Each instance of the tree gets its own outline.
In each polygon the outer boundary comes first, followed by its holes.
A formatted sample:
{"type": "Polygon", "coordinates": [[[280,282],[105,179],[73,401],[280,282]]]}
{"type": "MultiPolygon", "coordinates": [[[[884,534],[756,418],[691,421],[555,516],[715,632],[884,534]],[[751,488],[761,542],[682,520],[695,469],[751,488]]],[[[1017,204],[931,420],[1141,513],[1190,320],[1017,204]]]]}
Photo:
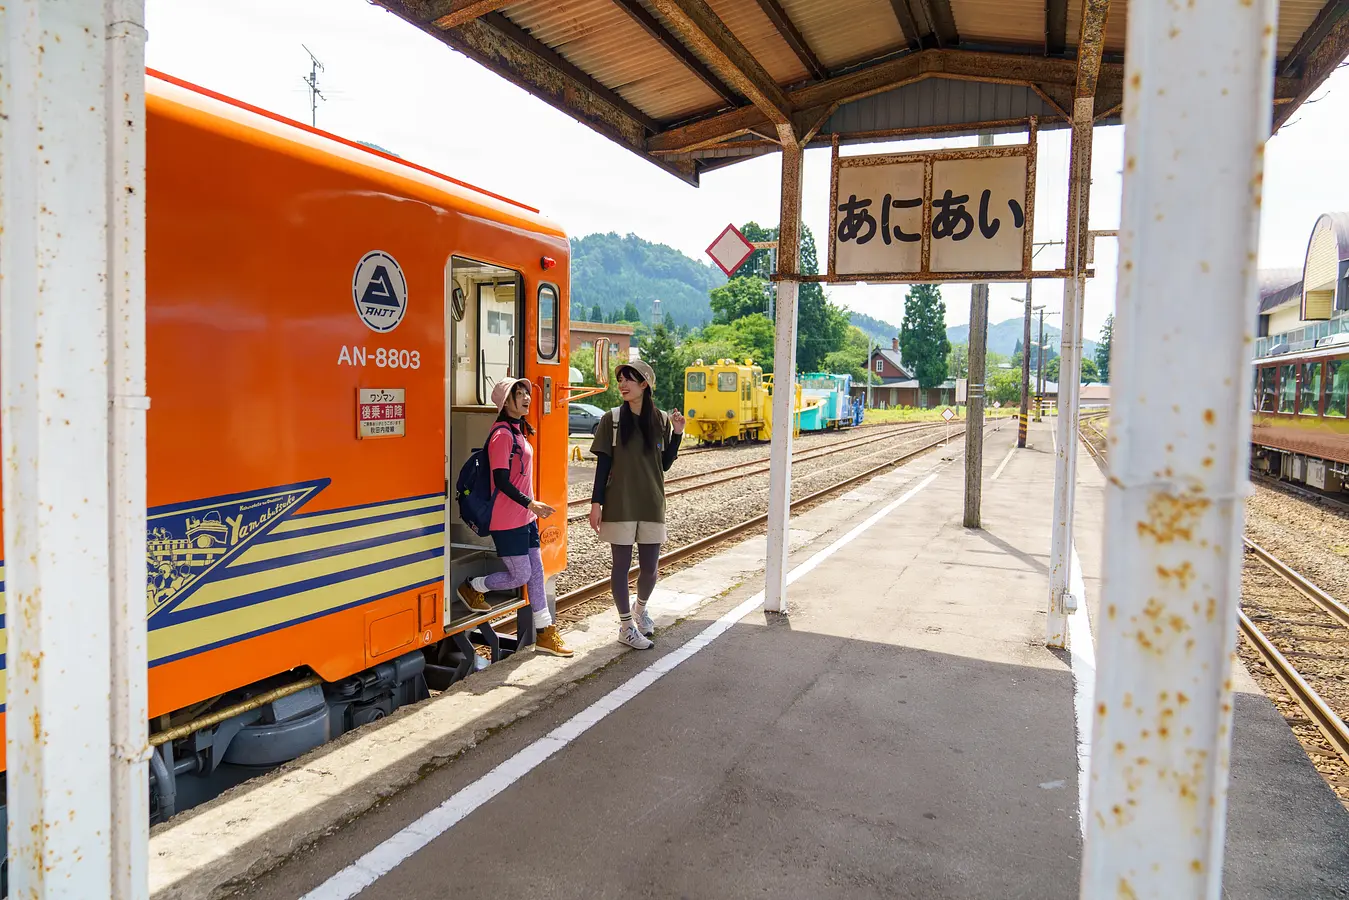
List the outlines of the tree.
{"type": "Polygon", "coordinates": [[[850,374],[854,380],[865,384],[867,379],[873,375],[868,365],[868,357],[871,337],[856,326],[849,326],[848,337],[844,347],[827,354],[822,363],[824,370],[836,374],[850,374]]]}
{"type": "Polygon", "coordinates": [[[632,301],[628,301],[621,312],[618,317],[619,321],[630,323],[637,323],[641,321],[641,317],[638,308],[632,301]]]}
{"type": "Polygon", "coordinates": [[[958,343],[951,346],[947,359],[947,377],[953,379],[968,378],[968,343],[958,343]]]}
{"type": "Polygon", "coordinates": [[[683,405],[683,376],[684,364],[674,342],[663,324],[655,327],[642,346],[642,357],[652,368],[656,380],[653,396],[658,407],[666,411],[683,405]]]}
{"type": "Polygon", "coordinates": [[[766,282],[758,276],[746,276],[733,278],[721,287],[714,289],[710,292],[710,303],[713,314],[713,322],[717,324],[727,324],[748,315],[765,312],[768,306],[766,282]]]}
{"type": "Polygon", "coordinates": [[[604,322],[604,313],[599,303],[595,303],[591,309],[589,321],[597,323],[601,323],[604,322]]]}
{"type": "Polygon", "coordinates": [[[1113,314],[1109,314],[1106,319],[1101,330],[1095,353],[1095,361],[1100,383],[1109,383],[1110,369],[1110,355],[1113,332],[1113,314]]]}
{"type": "Polygon", "coordinates": [[[901,355],[906,365],[918,380],[921,388],[929,389],[939,386],[947,377],[948,368],[946,360],[951,347],[946,335],[944,303],[937,285],[913,285],[905,299],[905,312],[900,334],[901,355]]]}
{"type": "MultiPolygon", "coordinates": [[[[803,283],[798,287],[797,366],[801,372],[819,371],[827,355],[843,346],[848,334],[849,320],[845,311],[828,301],[820,283],[803,283]]],[[[736,276],[723,288],[711,291],[714,322],[726,324],[744,315],[767,311],[766,289],[772,270],[769,250],[756,250],[737,272],[736,276]],[[746,282],[738,287],[733,283],[746,282]]],[[[803,226],[800,238],[800,273],[819,274],[818,252],[811,229],[803,226]]],[[[778,228],[764,228],[751,220],[739,230],[750,242],[770,242],[778,239],[778,228]]]]}
{"type": "MultiPolygon", "coordinates": [[[[1085,358],[1081,360],[1080,382],[1085,384],[1099,381],[1099,374],[1093,360],[1085,358]]],[[[1060,358],[1056,357],[1047,361],[1045,368],[1045,377],[1047,381],[1058,383],[1060,371],[1060,358]]]]}
{"type": "Polygon", "coordinates": [[[739,360],[750,358],[767,373],[773,371],[774,341],[774,325],[763,313],[755,313],[741,318],[729,324],[713,324],[702,330],[701,339],[716,344],[724,344],[735,348],[729,356],[739,360]]]}
{"type": "Polygon", "coordinates": [[[987,395],[990,401],[998,402],[1005,406],[1011,404],[1020,403],[1020,371],[1000,370],[991,375],[988,379],[988,388],[987,395]]]}

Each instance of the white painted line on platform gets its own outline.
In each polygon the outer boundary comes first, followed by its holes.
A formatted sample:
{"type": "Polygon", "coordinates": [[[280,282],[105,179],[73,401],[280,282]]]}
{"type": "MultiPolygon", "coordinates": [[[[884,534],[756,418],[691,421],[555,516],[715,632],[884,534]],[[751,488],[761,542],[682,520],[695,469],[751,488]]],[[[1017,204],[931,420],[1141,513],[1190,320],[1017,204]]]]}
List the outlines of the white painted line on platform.
{"type": "Polygon", "coordinates": [[[1078,600],[1078,607],[1068,618],[1069,648],[1074,684],[1074,707],[1076,723],[1079,794],[1079,825],[1085,841],[1088,793],[1096,668],[1093,637],[1088,613],[1085,587],[1081,572],[1081,564],[1074,542],[1070,547],[1070,591],[1078,600]]]}
{"type": "MultiPolygon", "coordinates": [[[[681,647],[655,660],[651,665],[543,737],[529,745],[343,869],[304,896],[301,900],[349,900],[441,835],[559,751],[604,718],[711,643],[763,603],[765,593],[761,590],[725,614],[681,647]]],[[[921,480],[918,484],[789,572],[786,580],[789,585],[810,572],[933,482],[939,473],[933,472],[921,480]]]]}
{"type": "Polygon", "coordinates": [[[1014,455],[1017,448],[1015,444],[1009,449],[1007,454],[994,473],[992,477],[992,480],[996,481],[1002,473],[1014,455]]]}

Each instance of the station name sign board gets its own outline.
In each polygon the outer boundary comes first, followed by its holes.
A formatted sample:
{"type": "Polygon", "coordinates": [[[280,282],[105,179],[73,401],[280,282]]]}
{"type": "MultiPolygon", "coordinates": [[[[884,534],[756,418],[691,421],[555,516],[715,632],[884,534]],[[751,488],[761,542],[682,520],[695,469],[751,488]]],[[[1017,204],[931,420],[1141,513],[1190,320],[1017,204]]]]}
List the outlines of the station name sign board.
{"type": "Polygon", "coordinates": [[[831,251],[829,281],[913,282],[1021,280],[1031,273],[1036,141],[1034,128],[1027,144],[896,154],[840,157],[835,146],[831,184],[831,251]]]}

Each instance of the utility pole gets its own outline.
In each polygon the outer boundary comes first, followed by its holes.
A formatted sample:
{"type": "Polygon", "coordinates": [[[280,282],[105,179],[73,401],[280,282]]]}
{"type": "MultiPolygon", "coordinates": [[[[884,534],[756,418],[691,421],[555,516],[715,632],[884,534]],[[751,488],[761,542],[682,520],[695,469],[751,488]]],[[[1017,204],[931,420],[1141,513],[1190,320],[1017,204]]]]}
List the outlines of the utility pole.
{"type": "Polygon", "coordinates": [[[303,80],[310,92],[311,112],[311,126],[316,127],[316,109],[318,100],[326,100],[318,87],[318,72],[323,71],[324,67],[322,64],[306,46],[301,44],[311,59],[311,71],[309,76],[303,80]]]}
{"type": "Polygon", "coordinates": [[[1035,308],[1039,314],[1039,338],[1036,347],[1036,399],[1034,421],[1039,422],[1042,416],[1043,372],[1044,330],[1044,304],[1035,308]]]}
{"type": "Polygon", "coordinates": [[[878,341],[873,346],[873,340],[869,335],[868,342],[867,373],[866,398],[866,406],[868,409],[872,408],[872,385],[874,369],[874,358],[878,345],[878,341]]]}
{"type": "MultiPolygon", "coordinates": [[[[989,287],[986,282],[972,285],[969,349],[969,368],[965,441],[965,493],[964,526],[970,528],[981,528],[981,506],[984,403],[988,306],[989,287]]],[[[982,147],[994,145],[992,134],[980,134],[978,144],[982,147]]]]}
{"type": "Polygon", "coordinates": [[[1017,447],[1025,449],[1027,441],[1029,393],[1031,320],[1032,316],[1032,279],[1028,278],[1025,284],[1023,335],[1023,356],[1021,368],[1021,391],[1017,447]]]}

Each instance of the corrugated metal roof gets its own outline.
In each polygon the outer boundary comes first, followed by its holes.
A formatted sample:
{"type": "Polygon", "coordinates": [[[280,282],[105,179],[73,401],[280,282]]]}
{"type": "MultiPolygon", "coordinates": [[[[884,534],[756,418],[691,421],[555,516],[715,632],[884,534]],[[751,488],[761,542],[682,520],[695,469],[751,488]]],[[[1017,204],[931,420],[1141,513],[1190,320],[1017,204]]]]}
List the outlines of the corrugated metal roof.
{"type": "MultiPolygon", "coordinates": [[[[1073,60],[1080,38],[1081,0],[1066,0],[1063,55],[1046,60],[1046,0],[703,0],[714,16],[777,85],[748,89],[757,74],[722,71],[693,47],[708,45],[701,37],[685,35],[654,11],[651,0],[503,0],[498,4],[468,5],[437,0],[372,0],[422,27],[555,106],[692,182],[710,163],[673,165],[661,155],[722,141],[781,118],[782,110],[766,108],[805,83],[807,97],[848,104],[831,118],[828,131],[938,126],[1053,112],[1053,108],[1024,86],[1005,90],[1001,82],[1037,83],[1057,98],[1067,89],[1062,62],[1073,60]],[[954,69],[982,85],[961,92],[949,80],[911,83],[871,103],[855,98],[896,87],[904,78],[954,69]],[[821,84],[803,59],[813,55],[830,74],[821,84]],[[749,110],[735,83],[753,94],[763,108],[749,110]],[[947,5],[954,30],[938,21],[947,5]],[[788,21],[781,31],[774,21],[778,8],[788,21]],[[652,132],[665,139],[646,149],[652,132]],[[493,8],[475,23],[475,9],[493,8]],[[900,19],[914,26],[906,35],[900,19]]],[[[1306,34],[1318,55],[1302,52],[1279,83],[1275,124],[1284,123],[1296,106],[1346,54],[1346,39],[1331,29],[1346,23],[1342,0],[1280,0],[1276,41],[1280,61],[1285,60],[1306,34]],[[1320,17],[1324,26],[1308,31],[1320,17]]],[[[1097,109],[1113,108],[1122,101],[1119,65],[1127,30],[1127,0],[1112,0],[1104,34],[1108,73],[1103,71],[1097,109]]],[[[716,162],[760,152],[737,148],[716,162]]],[[[1182,37],[1197,44],[1202,33],[1182,37]]]]}
{"type": "Polygon", "coordinates": [[[780,0],[783,7],[815,53],[827,68],[835,69],[872,59],[905,47],[906,42],[898,20],[887,0],[834,0],[825,4],[814,0],[780,0]]]}
{"type": "MultiPolygon", "coordinates": [[[[1008,44],[1043,45],[1045,34],[1045,16],[1043,0],[952,0],[951,4],[961,41],[1008,44]]],[[[1080,7],[1080,3],[1072,4],[1080,7]]]]}
{"type": "Polygon", "coordinates": [[[752,54],[779,85],[788,85],[803,81],[811,77],[809,72],[755,0],[706,0],[709,6],[736,38],[752,54]]]}
{"type": "Polygon", "coordinates": [[[940,78],[929,78],[882,94],[844,104],[831,116],[821,130],[821,134],[841,134],[914,128],[924,125],[951,125],[1023,118],[1033,115],[1044,117],[1062,115],[1030,88],[1021,85],[995,84],[940,78]]]}
{"type": "Polygon", "coordinates": [[[1278,20],[1276,42],[1276,56],[1282,60],[1293,48],[1306,30],[1315,20],[1326,3],[1321,0],[1280,0],[1278,7],[1278,20]]]}
{"type": "Polygon", "coordinates": [[[507,18],[654,119],[665,121],[682,119],[699,112],[720,108],[727,104],[611,0],[538,0],[513,4],[506,10],[507,18]]]}

